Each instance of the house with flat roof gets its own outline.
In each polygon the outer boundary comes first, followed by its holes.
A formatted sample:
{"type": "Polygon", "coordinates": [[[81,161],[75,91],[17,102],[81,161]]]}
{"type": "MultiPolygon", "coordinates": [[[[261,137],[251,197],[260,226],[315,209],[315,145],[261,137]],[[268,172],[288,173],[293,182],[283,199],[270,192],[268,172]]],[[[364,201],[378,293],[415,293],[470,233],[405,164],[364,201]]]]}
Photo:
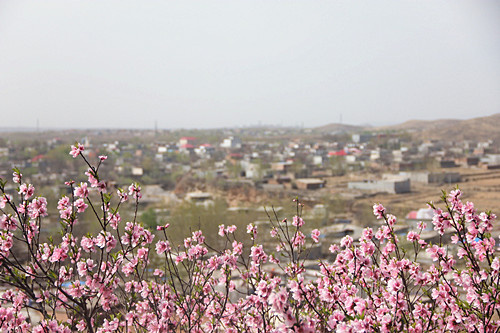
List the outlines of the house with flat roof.
{"type": "Polygon", "coordinates": [[[382,192],[394,194],[407,193],[411,191],[410,182],[410,178],[404,179],[394,179],[376,180],[372,181],[368,180],[363,181],[349,182],[347,187],[350,189],[354,189],[375,192],[382,192]]]}
{"type": "Polygon", "coordinates": [[[296,184],[298,189],[307,190],[314,190],[319,189],[325,187],[326,181],[324,180],[319,179],[315,178],[301,178],[296,180],[296,184]]]}

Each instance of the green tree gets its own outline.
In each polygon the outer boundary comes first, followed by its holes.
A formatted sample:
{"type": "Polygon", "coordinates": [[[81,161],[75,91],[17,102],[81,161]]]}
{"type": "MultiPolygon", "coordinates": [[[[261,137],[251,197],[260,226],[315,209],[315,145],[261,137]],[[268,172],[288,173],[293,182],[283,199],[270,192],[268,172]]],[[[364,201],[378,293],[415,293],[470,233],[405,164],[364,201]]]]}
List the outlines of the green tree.
{"type": "Polygon", "coordinates": [[[157,215],[154,209],[152,208],[150,208],[148,209],[142,213],[141,218],[144,225],[153,230],[155,230],[157,225],[157,215]]]}

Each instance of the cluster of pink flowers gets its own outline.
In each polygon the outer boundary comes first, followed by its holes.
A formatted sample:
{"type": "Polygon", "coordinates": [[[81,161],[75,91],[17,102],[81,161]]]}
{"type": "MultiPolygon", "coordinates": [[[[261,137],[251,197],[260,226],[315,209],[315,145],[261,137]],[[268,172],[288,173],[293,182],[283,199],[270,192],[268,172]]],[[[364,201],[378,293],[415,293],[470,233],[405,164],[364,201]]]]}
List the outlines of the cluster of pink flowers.
{"type": "Polygon", "coordinates": [[[74,158],[78,157],[85,149],[84,146],[79,143],[76,144],[71,146],[71,150],[69,154],[74,158]]]}
{"type": "Polygon", "coordinates": [[[395,233],[396,217],[388,213],[382,204],[373,205],[374,216],[384,223],[376,230],[367,227],[358,240],[346,235],[338,244],[331,244],[329,259],[318,260],[315,270],[305,263],[311,248],[321,241],[318,228],[307,233],[301,213],[303,205],[296,198],[297,213],[292,220],[269,220],[272,243],[260,243],[257,225],[250,225],[240,234],[235,225],[220,225],[217,232],[227,246],[221,249],[210,247],[201,231],[195,231],[179,245],[173,244],[168,235],[168,224],[149,230],[137,220],[137,212],[131,221],[122,222],[118,209],[130,196],[134,198],[135,212],[141,196],[140,185],[132,184],[127,190],[119,189],[115,199],[103,194],[107,189],[98,172],[99,166],[106,158],[99,156],[98,167],[93,167],[81,153],[85,149],[78,144],[71,148],[71,156],[82,158],[88,166],[88,183],[68,182],[72,195],[62,197],[57,204],[61,225],[61,241],[42,240],[43,218],[47,213],[47,201],[42,197],[36,197],[33,185],[23,183],[21,173],[16,169],[12,179],[18,186],[19,199],[15,199],[5,193],[5,181],[0,180],[0,282],[11,288],[0,294],[0,330],[7,332],[168,332],[173,331],[196,332],[326,332],[418,332],[441,331],[495,332],[500,330],[500,264],[497,244],[491,234],[496,216],[491,213],[478,213],[471,202],[462,203],[460,189],[443,197],[443,209],[431,204],[435,214],[432,222],[439,241],[428,244],[422,237],[423,223],[403,237],[395,233]],[[78,217],[91,206],[101,230],[78,238],[73,233],[78,217]],[[26,311],[36,310],[41,317],[40,321],[30,321],[26,311]],[[243,234],[251,240],[244,242],[237,238],[243,234]],[[25,250],[21,256],[14,246],[25,250]]]}

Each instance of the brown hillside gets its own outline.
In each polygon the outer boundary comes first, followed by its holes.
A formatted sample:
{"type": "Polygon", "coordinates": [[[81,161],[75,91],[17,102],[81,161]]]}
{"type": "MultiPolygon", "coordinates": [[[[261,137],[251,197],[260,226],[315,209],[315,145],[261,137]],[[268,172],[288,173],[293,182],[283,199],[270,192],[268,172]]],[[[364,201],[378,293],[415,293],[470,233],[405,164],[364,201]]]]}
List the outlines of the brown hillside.
{"type": "Polygon", "coordinates": [[[413,130],[417,131],[432,130],[446,128],[454,126],[462,120],[446,119],[439,119],[437,120],[410,120],[400,124],[388,126],[380,127],[376,128],[379,130],[393,130],[397,131],[406,130],[413,130]]]}
{"type": "Polygon", "coordinates": [[[364,129],[364,127],[363,126],[359,126],[343,124],[336,123],[333,123],[314,128],[312,129],[316,132],[323,133],[347,133],[351,132],[360,131],[364,129]]]}
{"type": "Polygon", "coordinates": [[[380,130],[409,131],[413,132],[416,137],[424,139],[449,140],[456,141],[465,140],[482,141],[491,140],[500,142],[500,113],[489,116],[463,120],[450,119],[428,120],[411,120],[397,125],[381,127],[375,129],[380,130]]]}
{"type": "Polygon", "coordinates": [[[457,141],[462,140],[470,140],[481,141],[492,140],[500,143],[500,113],[489,116],[459,121],[452,124],[444,125],[443,127],[431,128],[427,129],[422,132],[422,135],[428,138],[446,140],[453,140],[457,141]]]}

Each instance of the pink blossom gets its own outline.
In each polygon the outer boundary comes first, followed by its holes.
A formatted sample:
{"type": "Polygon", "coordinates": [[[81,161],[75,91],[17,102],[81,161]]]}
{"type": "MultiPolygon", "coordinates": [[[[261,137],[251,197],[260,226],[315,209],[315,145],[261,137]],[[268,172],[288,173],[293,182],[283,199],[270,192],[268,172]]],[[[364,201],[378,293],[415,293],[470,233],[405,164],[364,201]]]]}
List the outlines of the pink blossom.
{"type": "Polygon", "coordinates": [[[5,214],[3,214],[0,218],[0,229],[13,231],[17,230],[17,226],[18,222],[15,217],[13,217],[10,213],[9,215],[5,214]]]}
{"type": "Polygon", "coordinates": [[[121,221],[121,217],[119,213],[120,212],[115,212],[117,213],[112,214],[109,220],[109,224],[112,228],[116,230],[118,227],[118,225],[121,221]]]}
{"type": "Polygon", "coordinates": [[[33,196],[35,188],[31,184],[27,185],[25,184],[21,184],[19,188],[19,192],[18,193],[23,195],[25,199],[29,199],[32,195],[33,196]]]}
{"type": "Polygon", "coordinates": [[[89,252],[93,252],[95,251],[94,246],[95,244],[91,237],[89,237],[83,236],[81,242],[81,246],[84,251],[89,252]]]}
{"type": "Polygon", "coordinates": [[[30,217],[30,218],[35,219],[39,217],[42,217],[47,215],[47,202],[45,198],[43,197],[38,197],[40,198],[33,199],[29,205],[28,206],[28,213],[30,217]]]}
{"type": "Polygon", "coordinates": [[[241,255],[243,250],[243,244],[241,242],[237,242],[236,240],[232,242],[233,252],[236,255],[241,255]]]}
{"type": "Polygon", "coordinates": [[[159,269],[155,269],[154,273],[152,274],[156,276],[163,277],[165,273],[165,272],[159,269]]]}
{"type": "Polygon", "coordinates": [[[167,223],[163,226],[157,226],[157,230],[159,231],[164,230],[166,230],[170,225],[171,224],[167,223]]]}
{"type": "Polygon", "coordinates": [[[206,248],[199,244],[189,248],[187,253],[188,255],[188,259],[191,260],[198,259],[203,256],[207,254],[208,252],[206,248]]]}
{"type": "Polygon", "coordinates": [[[84,173],[86,174],[88,178],[88,182],[89,182],[92,188],[93,188],[97,187],[98,183],[98,181],[96,177],[95,173],[92,169],[88,169],[88,171],[84,173]]]}
{"type": "Polygon", "coordinates": [[[433,246],[427,249],[426,252],[429,253],[430,257],[434,260],[432,261],[437,261],[439,258],[444,256],[446,252],[445,253],[445,249],[437,246],[438,245],[433,245],[433,246]]]}
{"type": "Polygon", "coordinates": [[[107,193],[107,187],[106,183],[101,181],[102,182],[98,182],[96,188],[97,188],[99,192],[103,193],[107,193]]]}
{"type": "Polygon", "coordinates": [[[106,251],[109,252],[116,246],[117,242],[117,241],[114,236],[110,233],[109,232],[101,231],[99,235],[93,240],[93,242],[97,247],[102,248],[106,248],[106,251]]]}
{"type": "Polygon", "coordinates": [[[10,249],[11,249],[13,245],[12,235],[10,232],[4,233],[6,232],[0,232],[0,253],[4,256],[8,256],[8,253],[10,249]]]}
{"type": "Polygon", "coordinates": [[[396,245],[394,243],[390,242],[388,242],[384,247],[382,253],[385,255],[387,255],[395,251],[396,249],[396,245]]]}
{"type": "Polygon", "coordinates": [[[418,229],[423,230],[425,230],[427,227],[427,223],[420,221],[418,224],[418,229]]]}
{"type": "Polygon", "coordinates": [[[82,182],[79,187],[76,188],[74,192],[75,196],[77,196],[83,198],[87,198],[87,197],[89,193],[87,186],[87,183],[82,182]]]}
{"type": "Polygon", "coordinates": [[[134,272],[135,268],[137,264],[137,259],[134,260],[134,259],[129,262],[123,265],[122,267],[122,271],[127,277],[134,272]]]}
{"type": "Polygon", "coordinates": [[[77,211],[80,213],[84,212],[87,208],[88,206],[89,205],[85,204],[84,200],[80,198],[81,199],[77,199],[74,203],[75,208],[77,208],[77,211]]]}
{"type": "Polygon", "coordinates": [[[334,244],[333,244],[329,247],[329,251],[332,253],[334,253],[338,251],[339,249],[338,245],[334,244]]]}
{"type": "Polygon", "coordinates": [[[20,184],[21,183],[22,175],[20,172],[16,171],[14,171],[13,174],[13,182],[16,183],[20,184]]]}
{"type": "Polygon", "coordinates": [[[170,245],[168,241],[158,241],[156,244],[156,252],[159,254],[161,254],[167,251],[167,252],[170,251],[170,245]]]}
{"type": "Polygon", "coordinates": [[[409,231],[407,235],[407,240],[412,242],[414,241],[418,241],[420,239],[420,235],[413,231],[409,231]]]}
{"type": "Polygon", "coordinates": [[[56,262],[65,260],[67,257],[67,249],[59,248],[55,248],[52,255],[49,260],[51,262],[56,262]]]}
{"type": "Polygon", "coordinates": [[[88,259],[84,262],[78,262],[77,265],[78,272],[81,277],[86,277],[88,274],[88,272],[91,272],[95,266],[93,261],[92,259],[88,259]]]}
{"type": "Polygon", "coordinates": [[[390,214],[388,214],[386,218],[387,224],[391,227],[393,227],[396,223],[396,217],[394,215],[390,214]]]}
{"type": "Polygon", "coordinates": [[[187,257],[186,253],[183,252],[178,255],[177,255],[175,259],[175,263],[178,264],[185,260],[187,257]]]}
{"type": "Polygon", "coordinates": [[[294,236],[292,240],[292,243],[293,247],[298,248],[299,248],[305,245],[305,241],[306,237],[305,236],[301,231],[297,231],[294,236]]]}
{"type": "Polygon", "coordinates": [[[374,204],[373,208],[373,212],[377,219],[382,219],[384,217],[385,213],[385,209],[382,204],[374,204]]]}
{"type": "Polygon", "coordinates": [[[401,290],[403,286],[402,281],[399,279],[390,279],[388,283],[388,291],[391,292],[395,293],[401,290]]]}
{"type": "Polygon", "coordinates": [[[318,229],[313,229],[315,230],[312,230],[311,236],[314,242],[317,243],[319,242],[320,232],[318,229]]]}
{"type": "Polygon", "coordinates": [[[352,246],[353,240],[351,236],[347,235],[348,236],[343,237],[340,243],[341,246],[344,247],[348,248],[352,246]]]}
{"type": "Polygon", "coordinates": [[[363,231],[363,239],[367,240],[371,240],[373,237],[373,229],[371,228],[365,228],[363,231]]]}
{"type": "Polygon", "coordinates": [[[297,227],[302,227],[304,224],[304,222],[302,218],[298,216],[294,216],[293,219],[292,225],[296,226],[297,227]]]}
{"type": "MultiPolygon", "coordinates": [[[[156,228],[165,238],[155,243],[156,254],[151,252],[155,235],[134,219],[119,227],[120,217],[117,208],[128,194],[119,190],[119,197],[108,202],[95,197],[99,228],[83,236],[74,235],[74,213],[90,203],[88,190],[98,192],[101,181],[95,171],[98,167],[88,167],[90,188],[82,183],[74,191],[75,198],[62,197],[56,205],[62,220],[60,237],[42,242],[47,236],[39,231],[49,229],[44,217],[48,211],[45,198],[33,198],[28,184],[20,184],[15,204],[4,192],[0,200],[0,276],[15,288],[0,292],[0,332],[57,332],[84,331],[91,326],[94,332],[131,331],[166,332],[308,332],[329,331],[336,332],[407,331],[412,333],[437,331],[492,332],[499,330],[500,321],[497,317],[500,263],[496,240],[491,236],[495,215],[490,213],[477,213],[473,204],[461,202],[461,192],[455,191],[444,197],[442,209],[432,204],[434,210],[432,244],[428,245],[420,235],[422,228],[407,233],[407,242],[399,243],[395,225],[399,222],[380,205],[374,205],[374,214],[386,222],[376,230],[365,228],[358,240],[348,235],[329,247],[332,254],[317,261],[318,269],[309,269],[314,261],[308,261],[302,220],[296,215],[292,224],[278,222],[271,234],[274,238],[257,239],[257,227],[251,224],[246,228],[251,240],[234,235],[237,226],[219,226],[219,232],[224,238],[212,246],[201,231],[196,231],[176,245],[166,225],[156,228]],[[45,310],[49,315],[32,325],[23,314],[30,305],[45,310]],[[51,317],[54,308],[67,313],[79,313],[62,323],[51,317]],[[17,245],[26,246],[27,252],[18,251],[17,245]],[[445,231],[447,238],[439,237],[445,231]]],[[[311,231],[312,242],[319,242],[320,232],[316,229],[311,231]]],[[[140,190],[133,183],[130,194],[139,199],[140,190]]]]}
{"type": "Polygon", "coordinates": [[[4,193],[2,197],[0,199],[0,209],[4,209],[7,203],[10,202],[11,202],[12,199],[10,195],[4,193]]]}
{"type": "Polygon", "coordinates": [[[148,256],[149,250],[146,248],[142,247],[137,250],[137,257],[142,260],[146,260],[147,256],[148,256]]]}
{"type": "Polygon", "coordinates": [[[462,194],[460,190],[459,189],[455,190],[450,191],[448,201],[453,204],[457,204],[458,203],[460,198],[462,194]]]}
{"type": "Polygon", "coordinates": [[[500,262],[498,258],[496,258],[492,261],[491,268],[495,271],[500,271],[500,262]]]}
{"type": "Polygon", "coordinates": [[[376,249],[375,245],[371,242],[362,242],[360,245],[362,251],[364,255],[369,256],[373,255],[374,254],[376,249]]]}
{"type": "Polygon", "coordinates": [[[128,194],[133,196],[136,199],[142,199],[141,188],[138,184],[134,183],[129,186],[129,192],[128,194]]]}
{"type": "Polygon", "coordinates": [[[265,253],[263,249],[262,245],[258,245],[260,246],[254,246],[251,248],[251,252],[250,256],[255,264],[260,265],[258,264],[264,263],[266,262],[268,257],[265,253]]]}
{"type": "Polygon", "coordinates": [[[252,224],[248,224],[247,227],[247,233],[249,233],[250,234],[252,239],[254,239],[257,235],[257,227],[252,224]]]}
{"type": "Polygon", "coordinates": [[[79,155],[80,155],[83,150],[84,152],[84,146],[79,143],[75,144],[77,145],[72,145],[71,148],[71,150],[69,154],[72,155],[73,158],[75,158],[79,155]]]}
{"type": "Polygon", "coordinates": [[[68,207],[64,209],[59,211],[61,219],[68,219],[70,218],[72,213],[72,208],[70,207],[68,207]]]}
{"type": "Polygon", "coordinates": [[[226,232],[225,227],[224,225],[219,225],[219,230],[218,234],[222,237],[224,236],[226,232]]]}
{"type": "Polygon", "coordinates": [[[128,200],[128,194],[121,189],[120,189],[116,191],[118,192],[117,193],[120,198],[120,202],[124,202],[128,200]]]}
{"type": "Polygon", "coordinates": [[[82,320],[84,319],[80,320],[76,326],[76,328],[80,331],[84,331],[86,329],[86,325],[84,320],[82,320]]]}
{"type": "Polygon", "coordinates": [[[58,204],[57,209],[62,210],[67,209],[65,208],[69,207],[69,198],[67,196],[63,196],[58,202],[58,204]]]}
{"type": "Polygon", "coordinates": [[[387,240],[391,239],[391,229],[387,226],[384,225],[378,229],[375,235],[375,238],[381,241],[384,241],[386,238],[387,240]]]}
{"type": "Polygon", "coordinates": [[[271,293],[273,287],[266,282],[268,281],[262,280],[258,283],[257,288],[257,290],[256,291],[259,296],[265,299],[267,299],[271,293]]]}
{"type": "Polygon", "coordinates": [[[427,245],[427,244],[425,240],[421,239],[418,241],[419,246],[420,244],[422,249],[423,248],[427,245]]]}

